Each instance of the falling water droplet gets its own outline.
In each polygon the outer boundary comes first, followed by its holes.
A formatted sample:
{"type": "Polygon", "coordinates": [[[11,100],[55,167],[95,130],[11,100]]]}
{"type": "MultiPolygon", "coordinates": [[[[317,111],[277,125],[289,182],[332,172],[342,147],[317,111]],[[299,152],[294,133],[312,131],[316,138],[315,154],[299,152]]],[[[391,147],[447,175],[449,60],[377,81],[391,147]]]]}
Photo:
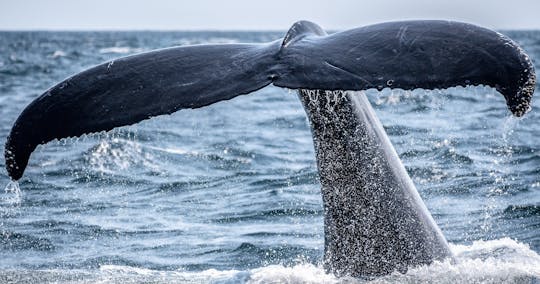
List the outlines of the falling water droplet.
{"type": "Polygon", "coordinates": [[[19,204],[21,200],[21,193],[19,185],[17,181],[10,181],[5,187],[4,191],[7,195],[7,198],[4,200],[11,204],[19,204]]]}

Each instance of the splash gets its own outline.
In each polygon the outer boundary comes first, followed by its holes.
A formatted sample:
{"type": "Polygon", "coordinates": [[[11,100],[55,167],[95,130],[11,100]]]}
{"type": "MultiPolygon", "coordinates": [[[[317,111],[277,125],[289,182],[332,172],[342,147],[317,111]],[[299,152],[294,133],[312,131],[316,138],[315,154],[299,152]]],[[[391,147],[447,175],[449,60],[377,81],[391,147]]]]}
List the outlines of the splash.
{"type": "Polygon", "coordinates": [[[304,89],[300,89],[301,94],[307,98],[307,102],[309,106],[314,106],[320,111],[322,106],[326,110],[330,112],[335,112],[336,109],[343,100],[347,100],[346,96],[348,92],[353,92],[359,95],[363,95],[365,93],[362,91],[357,91],[327,90],[322,90],[314,89],[316,90],[304,89]]]}
{"type": "Polygon", "coordinates": [[[512,116],[508,116],[501,125],[501,133],[496,136],[500,135],[496,144],[494,151],[496,155],[493,159],[489,175],[494,181],[494,185],[488,190],[487,197],[483,210],[483,221],[481,227],[484,235],[488,235],[493,229],[495,219],[494,221],[493,215],[497,214],[497,210],[501,207],[501,201],[499,196],[508,194],[508,190],[514,178],[513,169],[510,165],[514,151],[512,144],[512,139],[514,134],[514,130],[521,119],[512,116]]]}
{"type": "Polygon", "coordinates": [[[144,51],[144,49],[140,48],[136,48],[124,46],[117,46],[113,47],[101,48],[99,51],[99,53],[103,54],[107,54],[111,53],[116,54],[125,54],[136,53],[144,51]]]}
{"type": "Polygon", "coordinates": [[[19,182],[11,180],[5,187],[4,191],[7,195],[3,200],[9,204],[13,205],[17,205],[20,204],[22,197],[21,199],[22,194],[18,183],[19,182]]]}
{"type": "MultiPolygon", "coordinates": [[[[2,234],[4,231],[4,218],[16,216],[19,212],[20,207],[22,199],[22,194],[18,182],[12,180],[5,186],[4,190],[4,194],[0,199],[0,248],[2,243],[2,234]]],[[[1,278],[0,283],[3,283],[1,278]]]]}
{"type": "MultiPolygon", "coordinates": [[[[512,148],[509,144],[511,139],[512,139],[514,132],[514,130],[517,126],[519,122],[523,118],[517,118],[513,116],[508,116],[503,123],[502,128],[502,136],[503,146],[505,149],[512,150],[512,148]]],[[[511,151],[507,153],[511,154],[511,151]]]]}
{"type": "Polygon", "coordinates": [[[155,158],[144,150],[142,145],[129,137],[127,139],[123,139],[114,137],[101,140],[94,148],[87,158],[88,161],[93,170],[103,174],[109,174],[121,171],[126,171],[134,167],[141,166],[144,168],[148,168],[158,170],[159,168],[154,162],[155,158]]]}
{"type": "Polygon", "coordinates": [[[50,54],[50,57],[55,58],[55,59],[61,57],[66,57],[67,55],[64,51],[60,50],[56,50],[51,56],[50,54]]]}
{"type": "Polygon", "coordinates": [[[169,270],[156,270],[139,267],[116,265],[103,265],[97,270],[58,269],[48,270],[0,270],[0,281],[4,279],[17,280],[14,282],[25,282],[84,283],[254,283],[408,283],[538,283],[540,279],[540,256],[526,245],[508,238],[486,241],[476,241],[469,245],[449,245],[455,256],[455,261],[436,262],[430,265],[426,265],[411,269],[405,274],[396,272],[387,276],[369,279],[363,279],[347,277],[338,278],[331,274],[327,274],[322,266],[308,263],[302,263],[291,266],[273,265],[244,270],[223,270],[209,269],[201,271],[169,270]]]}

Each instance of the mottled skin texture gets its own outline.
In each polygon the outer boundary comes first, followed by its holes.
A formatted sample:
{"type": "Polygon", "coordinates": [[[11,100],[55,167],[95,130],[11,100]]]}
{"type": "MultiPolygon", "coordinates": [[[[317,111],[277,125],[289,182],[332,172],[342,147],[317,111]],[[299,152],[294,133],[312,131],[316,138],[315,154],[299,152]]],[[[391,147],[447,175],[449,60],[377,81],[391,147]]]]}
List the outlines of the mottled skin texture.
{"type": "Polygon", "coordinates": [[[299,94],[311,125],[323,197],[325,230],[325,248],[324,265],[327,271],[340,275],[369,276],[388,274],[396,270],[404,273],[408,267],[431,263],[451,256],[447,242],[426,208],[363,92],[351,92],[315,90],[300,90],[299,94]]]}
{"type": "Polygon", "coordinates": [[[447,244],[422,202],[368,102],[362,95],[343,95],[342,89],[359,91],[372,88],[433,89],[482,84],[493,87],[505,97],[507,105],[514,115],[521,116],[528,111],[535,86],[535,72],[531,61],[518,45],[499,33],[469,24],[447,21],[412,21],[383,23],[354,29],[328,35],[315,23],[300,21],[293,25],[283,40],[262,44],[226,44],[173,47],[125,57],[101,64],[74,75],[52,87],[26,107],[16,121],[7,139],[5,149],[6,169],[13,180],[20,179],[36,146],[52,140],[109,130],[182,109],[202,107],[252,92],[271,84],[292,89],[337,90],[335,97],[322,95],[316,100],[310,100],[309,93],[301,92],[301,98],[311,123],[323,191],[325,214],[325,268],[339,275],[381,275],[450,256],[447,244]]]}

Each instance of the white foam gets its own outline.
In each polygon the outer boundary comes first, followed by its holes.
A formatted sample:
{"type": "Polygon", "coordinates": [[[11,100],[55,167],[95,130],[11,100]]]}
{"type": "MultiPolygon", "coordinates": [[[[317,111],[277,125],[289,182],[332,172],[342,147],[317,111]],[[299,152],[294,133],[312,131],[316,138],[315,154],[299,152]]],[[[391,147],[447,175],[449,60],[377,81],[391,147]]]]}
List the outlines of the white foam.
{"type": "Polygon", "coordinates": [[[169,271],[117,265],[102,265],[99,270],[37,270],[0,271],[0,274],[8,274],[10,279],[26,280],[30,279],[34,282],[43,282],[66,283],[248,283],[252,284],[263,283],[537,283],[540,279],[540,256],[526,245],[507,238],[485,241],[477,241],[470,245],[451,245],[451,249],[455,256],[455,261],[436,262],[432,264],[411,269],[405,274],[396,273],[383,277],[368,279],[357,279],[349,277],[339,278],[325,272],[321,266],[303,263],[292,266],[272,265],[242,271],[238,270],[222,270],[210,269],[202,271],[169,270],[169,271]]]}
{"type": "Polygon", "coordinates": [[[56,58],[63,57],[67,56],[67,55],[64,51],[60,50],[56,50],[51,56],[52,58],[56,58]]]}
{"type": "Polygon", "coordinates": [[[199,152],[195,151],[188,150],[176,147],[170,147],[164,148],[160,147],[148,146],[149,149],[152,149],[158,151],[174,154],[179,155],[184,155],[195,156],[199,155],[199,152]]]}
{"type": "MultiPolygon", "coordinates": [[[[11,181],[5,186],[4,193],[0,199],[0,215],[3,218],[10,216],[16,215],[19,211],[22,200],[22,194],[19,185],[17,181],[11,181]]],[[[3,222],[0,218],[0,232],[2,229],[3,222]]]]}
{"type": "Polygon", "coordinates": [[[330,274],[326,274],[322,267],[310,264],[300,264],[293,266],[271,265],[244,271],[232,270],[222,271],[211,269],[200,272],[172,271],[168,272],[118,266],[102,266],[101,270],[107,274],[124,275],[129,274],[133,276],[155,279],[165,282],[173,282],[184,281],[192,283],[206,282],[217,283],[370,283],[529,283],[540,280],[540,256],[526,245],[507,238],[497,240],[487,241],[477,241],[470,245],[451,245],[451,249],[456,256],[455,261],[436,262],[430,265],[410,269],[406,274],[396,273],[387,276],[369,280],[355,279],[350,277],[338,278],[330,274]]]}
{"type": "Polygon", "coordinates": [[[2,201],[6,202],[7,204],[14,205],[19,205],[21,201],[21,198],[22,194],[19,185],[17,181],[10,181],[5,187],[4,191],[6,195],[6,196],[2,198],[2,201]]]}
{"type": "Polygon", "coordinates": [[[208,38],[197,37],[193,38],[183,38],[174,43],[174,45],[188,45],[207,44],[228,44],[239,43],[238,39],[225,37],[212,37],[208,38]]]}
{"type": "Polygon", "coordinates": [[[132,283],[145,283],[149,282],[154,283],[237,283],[246,282],[238,278],[239,276],[243,275],[243,272],[235,270],[229,270],[221,271],[214,269],[209,269],[201,272],[177,271],[161,271],[132,267],[116,265],[105,265],[100,267],[100,273],[95,281],[101,283],[123,283],[127,282],[132,283]],[[238,279],[240,281],[231,282],[238,279]]]}
{"type": "Polygon", "coordinates": [[[279,265],[274,265],[255,269],[250,272],[250,276],[247,283],[321,283],[337,283],[338,279],[330,274],[326,274],[323,268],[309,264],[300,264],[292,267],[286,267],[279,265]]]}
{"type": "Polygon", "coordinates": [[[149,153],[143,150],[142,146],[138,142],[117,138],[101,140],[97,146],[92,152],[88,158],[88,161],[93,169],[102,173],[114,173],[120,171],[124,171],[136,165],[141,165],[146,168],[156,169],[160,168],[154,163],[154,157],[149,153]]]}
{"type": "Polygon", "coordinates": [[[142,48],[122,47],[108,47],[106,48],[101,48],[99,51],[99,53],[104,54],[109,53],[124,54],[142,52],[143,50],[142,48]]]}

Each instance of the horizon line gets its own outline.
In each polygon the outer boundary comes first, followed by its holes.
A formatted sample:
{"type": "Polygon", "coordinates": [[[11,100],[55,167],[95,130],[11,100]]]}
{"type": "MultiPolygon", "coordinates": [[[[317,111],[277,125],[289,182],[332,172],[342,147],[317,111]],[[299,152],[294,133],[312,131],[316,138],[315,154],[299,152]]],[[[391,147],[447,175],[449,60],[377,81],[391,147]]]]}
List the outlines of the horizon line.
{"type": "MultiPolygon", "coordinates": [[[[251,29],[235,28],[231,29],[209,28],[195,28],[177,29],[173,28],[169,29],[156,29],[152,28],[144,29],[135,28],[131,29],[125,29],[121,28],[117,29],[113,28],[78,29],[50,28],[28,29],[24,28],[20,29],[6,29],[0,28],[0,32],[287,32],[289,29],[251,29]]],[[[492,28],[496,31],[540,31],[540,27],[538,28],[492,28]]],[[[347,30],[345,29],[325,29],[325,31],[332,33],[347,30]]]]}

